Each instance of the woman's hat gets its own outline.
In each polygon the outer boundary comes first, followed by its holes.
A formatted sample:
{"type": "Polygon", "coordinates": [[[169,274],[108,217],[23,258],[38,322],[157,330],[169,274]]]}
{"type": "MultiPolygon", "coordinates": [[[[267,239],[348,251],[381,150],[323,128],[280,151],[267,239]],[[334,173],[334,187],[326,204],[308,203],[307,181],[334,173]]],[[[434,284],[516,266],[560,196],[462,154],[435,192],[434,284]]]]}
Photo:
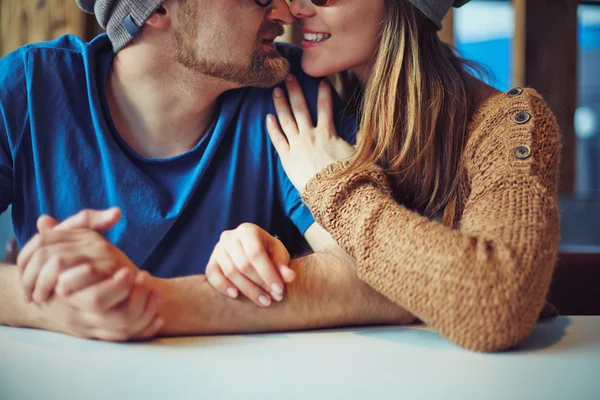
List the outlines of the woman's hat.
{"type": "Polygon", "coordinates": [[[469,2],[471,0],[409,0],[411,4],[412,4],[418,9],[429,19],[435,24],[439,31],[442,27],[442,21],[452,7],[459,7],[469,2]]]}

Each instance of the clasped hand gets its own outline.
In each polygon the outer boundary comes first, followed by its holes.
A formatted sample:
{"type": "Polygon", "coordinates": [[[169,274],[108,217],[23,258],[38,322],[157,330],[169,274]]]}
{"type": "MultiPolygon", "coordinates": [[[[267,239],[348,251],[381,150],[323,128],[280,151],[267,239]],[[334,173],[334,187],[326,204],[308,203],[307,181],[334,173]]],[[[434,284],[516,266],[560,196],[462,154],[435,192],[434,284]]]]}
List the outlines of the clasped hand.
{"type": "Polygon", "coordinates": [[[62,332],[76,336],[111,341],[120,341],[149,338],[156,335],[164,322],[158,311],[163,294],[154,286],[148,273],[138,269],[127,256],[98,233],[114,226],[120,220],[120,211],[114,208],[103,211],[85,210],[60,224],[50,217],[42,216],[37,223],[39,233],[26,244],[17,258],[17,265],[26,303],[34,302],[40,306],[40,328],[62,332]]]}

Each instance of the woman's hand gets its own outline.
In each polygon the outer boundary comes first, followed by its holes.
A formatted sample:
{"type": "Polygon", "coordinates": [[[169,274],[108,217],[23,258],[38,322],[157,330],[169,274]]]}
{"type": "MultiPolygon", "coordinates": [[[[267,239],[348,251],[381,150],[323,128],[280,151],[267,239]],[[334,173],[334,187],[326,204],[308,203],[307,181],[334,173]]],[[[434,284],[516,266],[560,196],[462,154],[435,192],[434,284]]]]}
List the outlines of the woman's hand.
{"type": "Polygon", "coordinates": [[[210,284],[223,294],[232,298],[237,298],[240,292],[259,306],[264,307],[270,306],[273,299],[280,302],[283,298],[284,285],[293,281],[296,277],[295,272],[289,268],[290,255],[281,241],[254,224],[246,223],[233,230],[224,232],[214,249],[206,269],[206,275],[210,284]]]}
{"type": "Polygon", "coordinates": [[[286,85],[288,90],[291,109],[282,89],[278,88],[274,90],[274,102],[280,125],[272,114],[267,116],[267,128],[273,144],[279,155],[284,169],[290,180],[297,190],[302,192],[309,180],[323,168],[334,162],[350,158],[354,152],[354,147],[338,136],[333,119],[333,110],[332,89],[327,81],[323,80],[319,86],[318,99],[318,116],[317,127],[313,125],[306,102],[300,86],[294,76],[290,75],[286,78],[286,85]]]}

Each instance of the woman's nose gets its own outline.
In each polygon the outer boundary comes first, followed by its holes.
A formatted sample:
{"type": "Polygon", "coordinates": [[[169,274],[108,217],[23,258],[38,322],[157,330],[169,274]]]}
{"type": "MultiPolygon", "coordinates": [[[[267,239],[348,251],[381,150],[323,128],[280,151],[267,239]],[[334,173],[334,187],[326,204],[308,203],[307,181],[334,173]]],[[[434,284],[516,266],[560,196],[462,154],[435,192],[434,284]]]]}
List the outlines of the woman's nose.
{"type": "Polygon", "coordinates": [[[296,18],[300,19],[309,17],[315,14],[314,6],[312,4],[309,0],[292,0],[289,4],[289,9],[292,15],[296,18]]]}

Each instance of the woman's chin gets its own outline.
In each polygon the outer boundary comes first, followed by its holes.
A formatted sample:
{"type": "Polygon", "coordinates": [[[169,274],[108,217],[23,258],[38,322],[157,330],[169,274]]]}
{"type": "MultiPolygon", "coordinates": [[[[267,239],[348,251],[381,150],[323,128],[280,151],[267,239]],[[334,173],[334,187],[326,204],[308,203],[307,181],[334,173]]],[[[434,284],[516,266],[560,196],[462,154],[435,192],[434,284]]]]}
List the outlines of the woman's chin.
{"type": "Polygon", "coordinates": [[[312,77],[319,78],[335,74],[342,71],[334,68],[323,68],[323,66],[314,64],[309,62],[304,62],[303,59],[302,67],[303,71],[308,75],[312,77]]]}

